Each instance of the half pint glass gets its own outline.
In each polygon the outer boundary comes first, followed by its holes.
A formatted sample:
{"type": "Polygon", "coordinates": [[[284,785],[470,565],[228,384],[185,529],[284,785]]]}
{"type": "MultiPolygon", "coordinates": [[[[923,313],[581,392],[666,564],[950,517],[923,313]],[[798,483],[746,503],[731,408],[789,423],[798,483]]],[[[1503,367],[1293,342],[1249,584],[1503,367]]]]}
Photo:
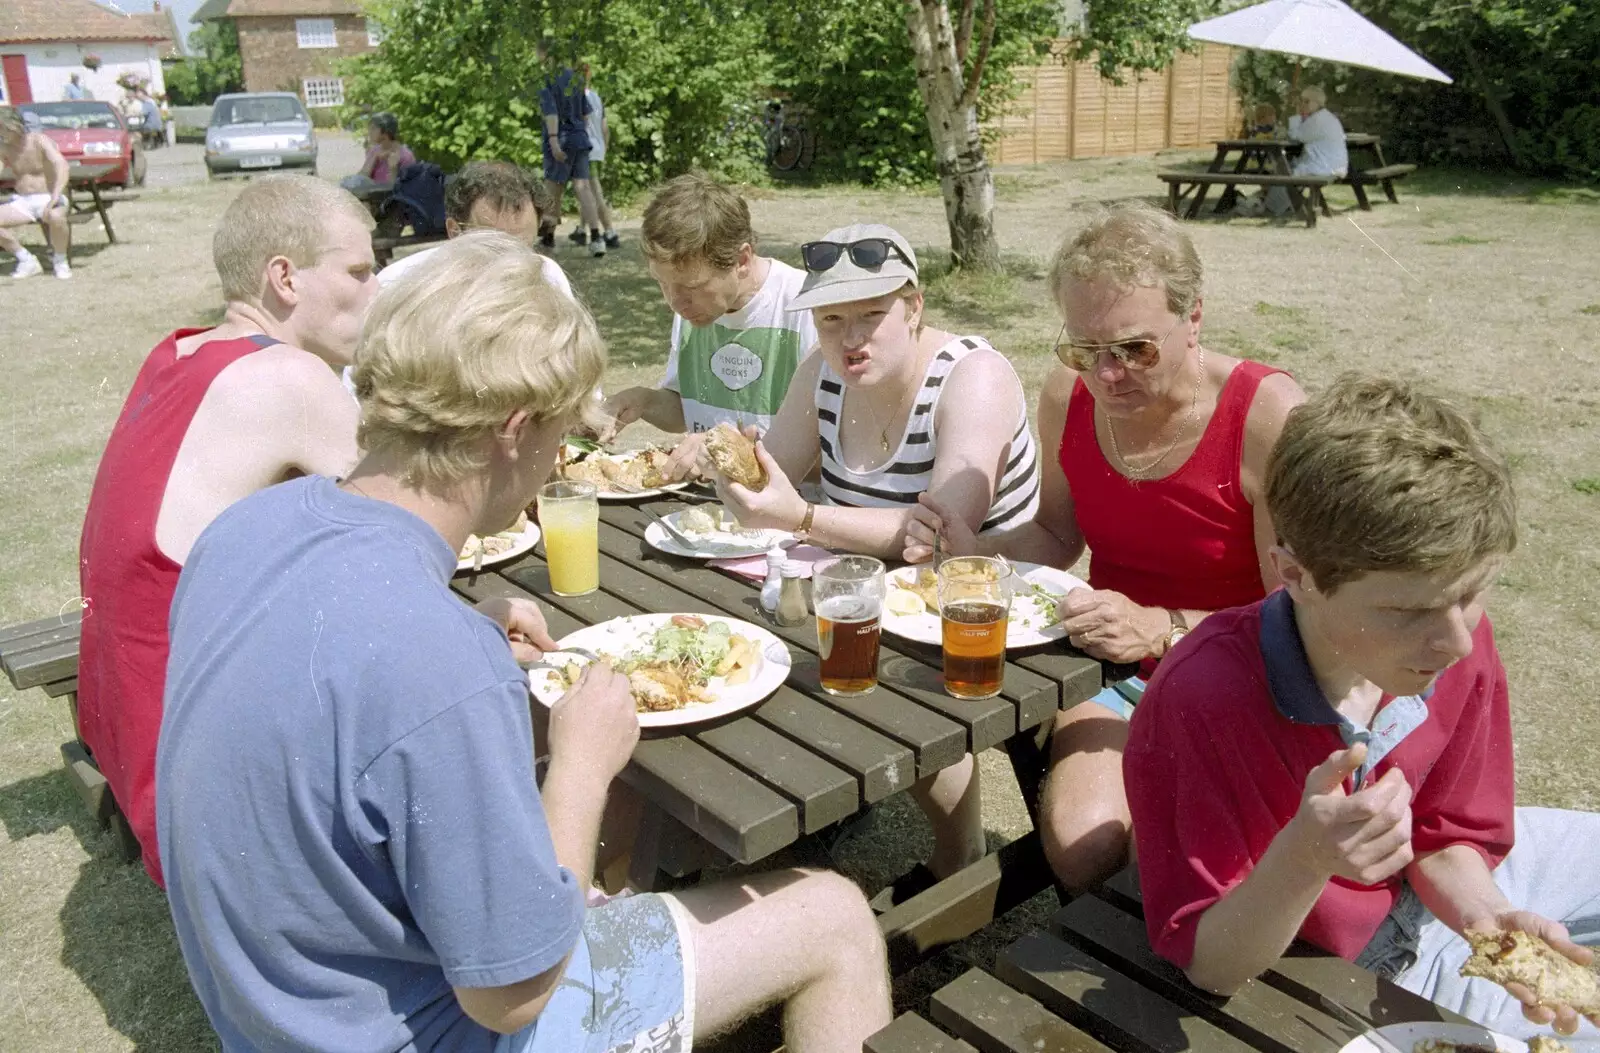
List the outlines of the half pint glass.
{"type": "Polygon", "coordinates": [[[1009,612],[1015,578],[1012,568],[1004,561],[987,557],[958,557],[945,560],[939,568],[937,585],[941,618],[945,689],[953,698],[984,699],[999,694],[1003,681],[1009,612]]]}
{"type": "Polygon", "coordinates": [[[880,620],[886,589],[884,563],[872,557],[849,555],[817,563],[813,572],[813,603],[816,616],[821,667],[820,678],[822,689],[837,696],[854,696],[869,693],[877,686],[880,636],[880,620]]]}

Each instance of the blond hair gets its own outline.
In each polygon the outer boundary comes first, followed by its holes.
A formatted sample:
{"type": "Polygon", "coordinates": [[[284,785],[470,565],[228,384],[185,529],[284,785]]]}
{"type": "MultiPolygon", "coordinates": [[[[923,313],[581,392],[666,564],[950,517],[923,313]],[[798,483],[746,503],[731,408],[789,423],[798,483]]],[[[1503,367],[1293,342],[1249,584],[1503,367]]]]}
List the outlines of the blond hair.
{"type": "Polygon", "coordinates": [[[1108,280],[1122,287],[1149,287],[1164,289],[1169,310],[1179,318],[1189,316],[1200,296],[1203,279],[1202,264],[1192,240],[1173,215],[1142,203],[1125,203],[1102,210],[1060,246],[1053,258],[1049,276],[1050,286],[1058,298],[1067,280],[1085,281],[1108,280]]]}
{"type": "Polygon", "coordinates": [[[441,493],[487,466],[486,439],[518,410],[527,411],[538,425],[565,416],[588,404],[605,368],[606,351],[593,319],[583,307],[548,284],[540,256],[513,237],[497,231],[479,231],[455,238],[378,295],[365,322],[352,375],[362,414],[357,439],[364,450],[397,458],[406,485],[441,493]]]}
{"type": "Polygon", "coordinates": [[[650,262],[676,265],[703,260],[717,270],[730,270],[738,264],[741,249],[745,244],[756,245],[748,204],[734,189],[697,170],[677,177],[665,183],[646,208],[641,229],[641,249],[650,262]]]}
{"type": "Polygon", "coordinates": [[[314,267],[327,248],[327,231],[329,216],[341,214],[370,230],[375,226],[369,212],[355,197],[334,184],[309,176],[287,175],[261,179],[244,188],[225,211],[213,239],[213,258],[226,301],[255,303],[260,294],[264,271],[271,259],[282,256],[299,268],[314,267]]]}
{"type": "Polygon", "coordinates": [[[1280,541],[1310,573],[1318,588],[1326,594],[1370,571],[1465,573],[1487,558],[1510,553],[1516,545],[1516,499],[1507,466],[1467,417],[1451,404],[1400,381],[1346,374],[1320,395],[1292,410],[1271,454],[1266,475],[1266,503],[1280,541]]]}

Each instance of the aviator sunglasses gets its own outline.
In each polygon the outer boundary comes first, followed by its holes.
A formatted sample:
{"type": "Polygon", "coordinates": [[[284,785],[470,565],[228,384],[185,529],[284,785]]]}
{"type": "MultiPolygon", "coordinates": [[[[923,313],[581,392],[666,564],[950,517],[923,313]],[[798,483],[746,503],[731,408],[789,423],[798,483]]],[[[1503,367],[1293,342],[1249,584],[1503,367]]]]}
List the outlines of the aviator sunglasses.
{"type": "Polygon", "coordinates": [[[1159,340],[1136,338],[1108,344],[1092,344],[1063,341],[1067,325],[1064,321],[1054,349],[1059,360],[1070,369],[1077,372],[1088,372],[1094,368],[1101,353],[1110,353],[1125,369],[1148,370],[1158,362],[1162,347],[1183,319],[1179,318],[1159,340]]]}
{"type": "Polygon", "coordinates": [[[882,266],[892,254],[900,259],[916,273],[916,264],[892,240],[885,238],[866,238],[848,244],[826,241],[807,242],[801,246],[801,254],[806,269],[811,272],[824,272],[836,265],[841,257],[847,253],[854,264],[865,269],[876,269],[882,266]]]}

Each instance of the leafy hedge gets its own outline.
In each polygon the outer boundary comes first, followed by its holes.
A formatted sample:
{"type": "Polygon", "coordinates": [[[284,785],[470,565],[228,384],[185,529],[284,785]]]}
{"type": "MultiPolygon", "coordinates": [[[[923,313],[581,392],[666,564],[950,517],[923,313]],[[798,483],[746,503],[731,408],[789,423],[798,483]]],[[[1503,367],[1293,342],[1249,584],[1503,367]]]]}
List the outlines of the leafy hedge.
{"type": "MultiPolygon", "coordinates": [[[[931,149],[899,0],[797,0],[774,4],[755,0],[609,0],[602,4],[551,3],[547,0],[374,0],[372,13],[387,29],[382,47],[345,65],[346,93],[352,112],[388,110],[398,114],[404,138],[417,154],[452,169],[472,157],[499,157],[537,168],[541,155],[537,93],[545,74],[535,51],[539,39],[550,41],[551,65],[593,63],[594,85],[605,100],[612,138],[606,164],[608,188],[625,193],[697,166],[746,182],[765,178],[759,120],[764,99],[789,97],[817,138],[817,173],[879,184],[932,179],[931,149]]],[[[1055,32],[1058,0],[1000,0],[996,43],[987,66],[981,109],[987,115],[1016,95],[1011,65],[1031,63],[1055,32]]]]}

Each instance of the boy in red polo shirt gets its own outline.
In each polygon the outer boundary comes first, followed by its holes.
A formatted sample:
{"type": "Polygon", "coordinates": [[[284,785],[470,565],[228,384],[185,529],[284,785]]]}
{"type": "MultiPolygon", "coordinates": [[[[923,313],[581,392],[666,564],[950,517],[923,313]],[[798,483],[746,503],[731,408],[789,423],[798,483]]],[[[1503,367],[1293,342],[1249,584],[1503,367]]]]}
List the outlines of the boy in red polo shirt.
{"type": "MultiPolygon", "coordinates": [[[[1124,764],[1151,945],[1204,989],[1227,995],[1270,966],[1298,936],[1499,1031],[1528,1037],[1550,1024],[1570,1035],[1580,1022],[1571,1007],[1523,1006],[1530,993],[1458,976],[1469,951],[1461,931],[1518,929],[1540,935],[1573,960],[1588,965],[1600,931],[1600,815],[1516,807],[1507,683],[1483,606],[1486,591],[1515,544],[1515,501],[1504,462],[1454,407],[1397,382],[1349,376],[1291,413],[1268,466],[1266,497],[1279,540],[1270,557],[1285,587],[1257,604],[1211,615],[1166,659],[1135,714],[1124,764]]],[[[1573,1049],[1600,1049],[1600,1039],[1585,1037],[1573,1049]]]]}

